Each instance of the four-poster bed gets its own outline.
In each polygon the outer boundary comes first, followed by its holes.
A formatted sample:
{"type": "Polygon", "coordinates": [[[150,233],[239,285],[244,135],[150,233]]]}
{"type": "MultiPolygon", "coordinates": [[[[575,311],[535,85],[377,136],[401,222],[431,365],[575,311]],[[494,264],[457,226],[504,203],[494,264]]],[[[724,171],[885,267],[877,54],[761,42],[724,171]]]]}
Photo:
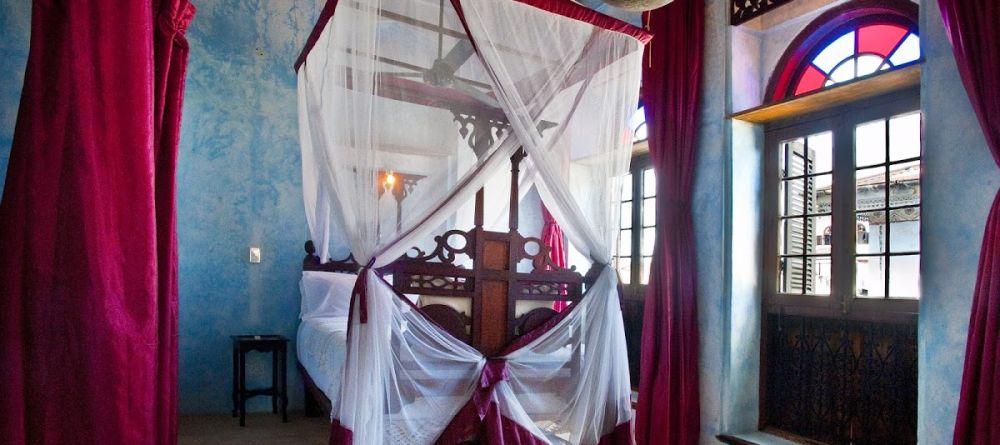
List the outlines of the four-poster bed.
{"type": "MultiPolygon", "coordinates": [[[[522,152],[511,159],[512,167],[508,231],[504,232],[485,230],[483,221],[484,191],[477,194],[474,228],[468,231],[450,230],[434,238],[434,250],[429,253],[413,247],[411,253],[377,271],[388,278],[392,286],[400,294],[439,297],[468,300],[467,304],[432,303],[419,305],[420,311],[445,331],[487,355],[495,355],[517,337],[537,328],[559,313],[551,308],[555,301],[577,302],[583,295],[585,289],[595,278],[601,267],[594,265],[587,275],[582,275],[573,268],[560,268],[552,262],[548,249],[539,238],[522,236],[518,231],[518,165],[523,157],[522,152]],[[518,265],[530,264],[530,271],[518,272],[518,265]],[[544,305],[518,305],[519,302],[544,302],[544,305]],[[470,259],[463,264],[458,264],[462,255],[470,259]]],[[[306,256],[303,261],[303,271],[356,274],[362,267],[350,256],[342,260],[321,261],[311,240],[305,243],[306,256]]],[[[311,372],[300,363],[299,368],[305,377],[305,394],[310,414],[330,412],[330,401],[323,389],[313,381],[311,372]]],[[[346,326],[337,325],[333,331],[343,331],[346,326]]]]}
{"type": "Polygon", "coordinates": [[[630,389],[617,276],[609,264],[619,215],[616,199],[629,161],[631,135],[627,123],[637,101],[642,48],[649,34],[565,0],[330,0],[297,65],[304,195],[311,236],[303,266],[303,326],[300,331],[300,366],[316,400],[328,397],[332,422],[331,443],[630,443],[630,389]],[[563,228],[589,272],[555,266],[541,240],[518,232],[518,204],[532,185],[563,228]],[[312,369],[303,344],[325,336],[344,343],[337,360],[324,358],[327,370],[312,369]],[[329,261],[331,238],[342,232],[352,253],[345,261],[329,261]],[[573,302],[562,314],[550,309],[554,300],[573,302]],[[330,277],[332,293],[315,284],[330,277]],[[335,382],[327,378],[330,369],[342,369],[335,382]]]}

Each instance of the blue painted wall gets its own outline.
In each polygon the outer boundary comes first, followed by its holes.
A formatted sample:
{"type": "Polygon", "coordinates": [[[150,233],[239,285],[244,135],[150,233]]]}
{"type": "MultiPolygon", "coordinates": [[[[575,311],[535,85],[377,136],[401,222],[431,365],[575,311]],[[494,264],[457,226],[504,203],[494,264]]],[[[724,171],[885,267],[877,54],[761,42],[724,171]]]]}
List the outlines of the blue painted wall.
{"type": "Polygon", "coordinates": [[[0,191],[2,191],[5,181],[12,139],[23,81],[29,45],[30,21],[30,0],[1,0],[0,5],[0,27],[3,31],[4,37],[0,39],[0,191]]]}
{"type": "MultiPolygon", "coordinates": [[[[299,307],[298,285],[303,241],[308,238],[301,195],[301,167],[298,141],[296,81],[292,65],[312,28],[323,2],[208,0],[196,2],[199,10],[187,34],[191,47],[178,166],[178,238],[180,254],[180,407],[182,412],[222,412],[229,409],[230,353],[228,335],[246,333],[279,333],[292,339],[289,361],[291,406],[301,407],[301,381],[294,365],[294,343],[299,307]],[[259,264],[248,263],[248,247],[261,246],[263,261],[259,264]]],[[[247,365],[250,379],[265,382],[270,373],[268,356],[259,355],[247,365]]],[[[264,398],[251,405],[257,409],[270,406],[264,398]]]]}
{"type": "Polygon", "coordinates": [[[951,443],[961,381],[971,304],[983,231],[990,206],[1000,183],[1000,175],[989,151],[960,79],[943,25],[936,0],[924,0],[921,4],[921,25],[925,60],[922,73],[921,101],[924,113],[923,252],[922,274],[923,290],[919,319],[918,436],[923,444],[951,443]]]}

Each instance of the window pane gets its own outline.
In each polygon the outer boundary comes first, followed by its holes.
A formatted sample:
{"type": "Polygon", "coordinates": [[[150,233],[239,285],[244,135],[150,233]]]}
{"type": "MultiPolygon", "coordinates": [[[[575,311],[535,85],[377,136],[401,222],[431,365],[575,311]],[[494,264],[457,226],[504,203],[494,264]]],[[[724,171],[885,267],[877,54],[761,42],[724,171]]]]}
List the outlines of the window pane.
{"type": "Polygon", "coordinates": [[[802,138],[798,139],[787,141],[782,146],[788,157],[786,158],[784,167],[785,177],[801,176],[807,173],[807,163],[805,149],[805,142],[802,138]]]}
{"type": "Polygon", "coordinates": [[[832,174],[826,174],[814,177],[810,179],[812,185],[811,189],[814,193],[810,196],[809,205],[809,213],[824,213],[832,211],[832,174]]]}
{"type": "Polygon", "coordinates": [[[647,198],[643,200],[642,218],[643,222],[642,221],[643,226],[647,227],[651,226],[655,226],[656,216],[656,209],[655,205],[656,199],[655,197],[653,198],[647,198]]]}
{"type": "Polygon", "coordinates": [[[648,255],[652,255],[654,247],[655,241],[655,228],[650,227],[642,229],[641,250],[641,255],[645,256],[648,255]]]}
{"type": "Polygon", "coordinates": [[[910,34],[893,54],[890,58],[890,62],[894,65],[900,65],[914,61],[920,58],[920,47],[919,38],[914,34],[910,34]]]}
{"type": "Polygon", "coordinates": [[[632,230],[622,230],[620,233],[619,244],[619,248],[618,255],[627,257],[631,256],[632,238],[632,230]]]}
{"type": "Polygon", "coordinates": [[[810,241],[807,248],[807,253],[812,254],[831,254],[832,229],[831,220],[831,216],[819,216],[817,217],[811,217],[807,218],[808,224],[807,229],[809,233],[808,237],[810,241]],[[829,232],[825,230],[829,228],[831,229],[829,232]]]}
{"type": "Polygon", "coordinates": [[[889,122],[890,154],[890,161],[919,157],[921,149],[921,116],[919,112],[892,118],[889,122]]]}
{"type": "Polygon", "coordinates": [[[862,27],[858,29],[858,52],[887,58],[890,54],[905,37],[909,32],[907,28],[898,25],[884,24],[876,24],[862,27]]]}
{"type": "Polygon", "coordinates": [[[920,278],[919,271],[920,255],[908,255],[906,256],[894,256],[889,259],[890,268],[889,273],[890,286],[889,287],[890,297],[911,298],[920,298],[920,278]]]}
{"type": "Polygon", "coordinates": [[[891,252],[915,252],[920,250],[920,208],[913,208],[899,209],[890,211],[890,228],[889,233],[890,241],[889,246],[891,252]]]}
{"type": "Polygon", "coordinates": [[[825,72],[829,73],[842,61],[853,55],[855,51],[855,32],[851,31],[842,36],[826,47],[813,61],[816,66],[825,72]]]}
{"type": "Polygon", "coordinates": [[[856,166],[859,167],[874,165],[886,162],[885,158],[886,152],[886,138],[885,121],[880,120],[860,125],[857,127],[855,144],[856,166]]]}
{"type": "Polygon", "coordinates": [[[880,298],[884,297],[885,261],[885,257],[879,256],[875,257],[862,257],[856,259],[856,295],[859,297],[869,297],[880,298]]]}
{"type": "Polygon", "coordinates": [[[647,139],[648,136],[645,119],[644,108],[640,107],[632,116],[629,123],[633,131],[633,142],[641,141],[647,139]]]}
{"type": "Polygon", "coordinates": [[[796,255],[804,253],[805,245],[804,237],[805,225],[805,218],[794,218],[785,220],[782,224],[783,228],[782,233],[783,237],[780,241],[779,251],[782,254],[796,255]]]}
{"type": "Polygon", "coordinates": [[[833,136],[832,132],[824,132],[808,136],[809,156],[812,161],[812,173],[823,173],[832,171],[833,167],[832,159],[833,143],[833,136]]]}
{"type": "Polygon", "coordinates": [[[804,262],[802,258],[784,258],[782,261],[784,265],[782,269],[781,278],[779,282],[779,291],[783,293],[794,294],[801,294],[803,289],[803,274],[804,262]]]}
{"type": "Polygon", "coordinates": [[[857,213],[857,220],[858,232],[856,241],[857,245],[856,250],[857,254],[876,253],[880,253],[884,252],[884,229],[886,220],[884,211],[877,211],[875,212],[861,212],[857,213]]]}
{"type": "Polygon", "coordinates": [[[849,81],[855,78],[855,60],[851,59],[846,61],[837,67],[830,75],[827,84],[828,85],[849,81]]]}
{"type": "Polygon", "coordinates": [[[650,257],[642,257],[642,267],[641,284],[648,284],[649,280],[651,266],[651,262],[652,258],[650,257]]]}
{"type": "Polygon", "coordinates": [[[655,174],[654,170],[650,168],[643,171],[643,196],[647,197],[656,196],[656,181],[655,174]]]}
{"type": "Polygon", "coordinates": [[[889,167],[890,173],[890,204],[893,206],[899,206],[916,204],[920,203],[920,161],[914,161],[910,162],[892,165],[889,167]]]}
{"type": "Polygon", "coordinates": [[[877,71],[884,61],[886,60],[878,56],[871,54],[865,54],[858,57],[858,77],[866,76],[877,71]]]}
{"type": "Polygon", "coordinates": [[[832,272],[832,262],[829,256],[824,257],[811,257],[807,259],[808,275],[811,282],[807,284],[807,292],[816,295],[830,295],[832,272]]]}
{"type": "Polygon", "coordinates": [[[879,209],[885,207],[885,167],[874,167],[876,168],[863,169],[856,171],[856,210],[864,210],[879,209]]]}
{"type": "Polygon", "coordinates": [[[884,59],[876,55],[866,54],[858,57],[857,61],[858,65],[857,67],[858,71],[857,74],[859,77],[868,75],[876,72],[883,63],[884,59]]]}
{"type": "Polygon", "coordinates": [[[633,142],[640,142],[648,139],[648,129],[647,124],[644,122],[634,129],[633,138],[633,142]]]}
{"type": "Polygon", "coordinates": [[[627,174],[624,178],[622,185],[621,201],[627,201],[632,199],[632,195],[633,179],[632,174],[627,174]]]}
{"type": "Polygon", "coordinates": [[[621,204],[621,213],[620,228],[631,228],[632,224],[632,202],[625,202],[621,204]]]}
{"type": "Polygon", "coordinates": [[[616,259],[618,273],[623,284],[630,284],[631,276],[631,259],[627,257],[620,257],[616,259]]]}
{"type": "Polygon", "coordinates": [[[780,192],[784,200],[784,207],[782,210],[782,216],[793,216],[802,215],[805,209],[805,179],[795,179],[783,181],[780,188],[780,192]]]}

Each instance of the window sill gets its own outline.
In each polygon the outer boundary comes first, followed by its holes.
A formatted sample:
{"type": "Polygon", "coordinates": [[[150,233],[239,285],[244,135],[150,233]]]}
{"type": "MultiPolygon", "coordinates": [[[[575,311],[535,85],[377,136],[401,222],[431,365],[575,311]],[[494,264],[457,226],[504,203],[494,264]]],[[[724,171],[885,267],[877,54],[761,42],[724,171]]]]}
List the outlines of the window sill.
{"type": "Polygon", "coordinates": [[[801,115],[819,111],[856,101],[862,99],[900,90],[920,84],[921,72],[921,66],[918,62],[912,65],[880,74],[862,78],[776,103],[769,104],[732,114],[731,118],[753,123],[765,123],[778,121],[801,115]]]}
{"type": "Polygon", "coordinates": [[[802,445],[802,443],[789,440],[785,438],[761,431],[755,431],[746,433],[732,434],[723,434],[716,437],[721,442],[731,445],[802,445]]]}

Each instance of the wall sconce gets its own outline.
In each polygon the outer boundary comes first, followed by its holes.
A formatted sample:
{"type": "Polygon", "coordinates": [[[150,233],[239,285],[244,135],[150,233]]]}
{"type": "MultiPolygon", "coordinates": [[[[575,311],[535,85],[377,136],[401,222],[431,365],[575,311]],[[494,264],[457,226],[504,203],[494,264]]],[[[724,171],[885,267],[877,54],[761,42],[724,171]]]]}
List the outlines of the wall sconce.
{"type": "Polygon", "coordinates": [[[401,173],[390,170],[384,170],[379,172],[378,188],[378,195],[380,199],[387,191],[393,196],[396,202],[396,214],[397,230],[401,229],[402,215],[402,203],[419,180],[423,179],[426,176],[405,173],[401,173]]]}

